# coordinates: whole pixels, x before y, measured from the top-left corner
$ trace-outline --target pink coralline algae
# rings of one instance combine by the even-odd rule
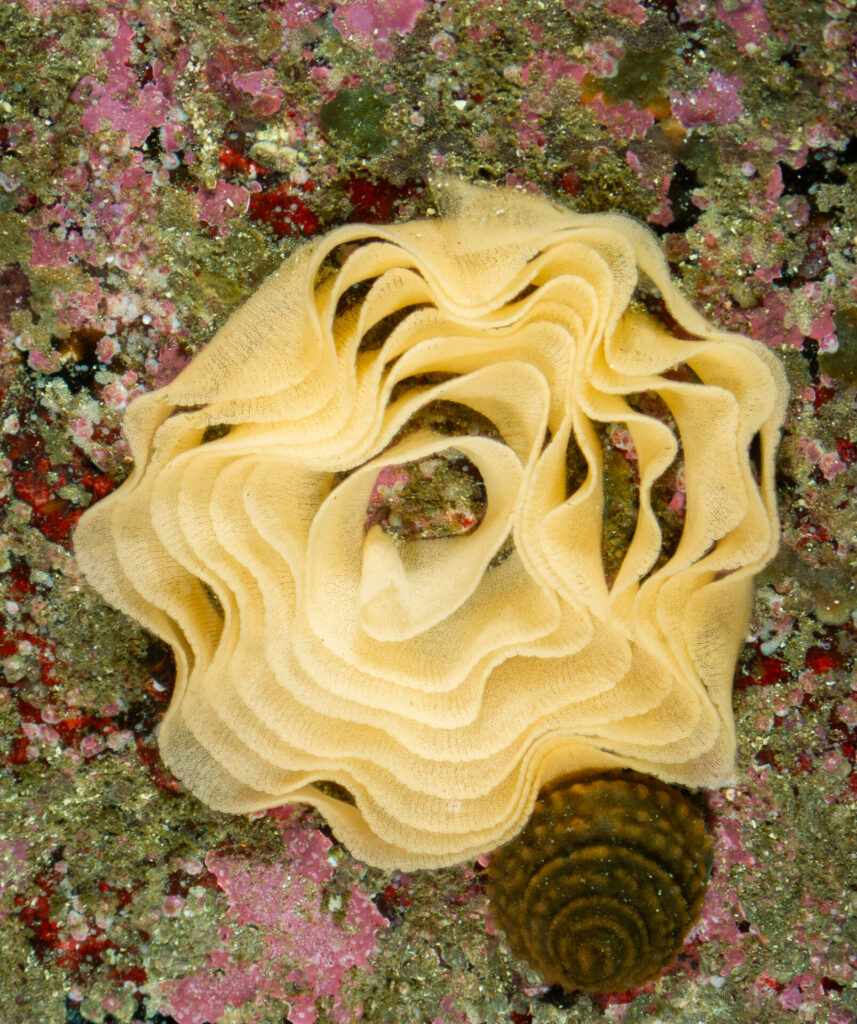
[[[831,480],[848,467],[836,451],[828,452],[816,441],[810,438],[801,437],[797,439],[796,444],[799,451],[810,464],[817,465],[825,479]]]
[[[658,197],[660,205],[654,212],[647,217],[649,223],[667,226],[673,222],[674,218],[671,201],[668,195],[673,176],[669,173],[664,173],[648,158],[645,163],[629,148],[625,154],[625,161],[634,172],[642,185],[654,196]]]
[[[770,346],[784,346],[802,352],[806,337],[818,342],[819,352],[832,352],[837,350],[838,342],[834,317],[835,308],[831,299],[826,293],[821,283],[810,281],[798,289],[775,288],[767,292],[761,304],[750,310],[734,310],[730,317],[737,329],[748,331]]]
[[[744,963],[748,952],[759,937],[758,929],[747,922],[737,894],[729,884],[730,870],[739,865],[749,872],[758,873],[765,870],[764,866],[747,847],[743,838],[744,822],[748,803],[759,815],[760,820],[765,820],[774,812],[763,797],[755,798],[749,788],[739,791],[708,793],[709,803],[717,815],[714,849],[714,878],[704,905],[697,932],[705,943],[719,941],[724,947],[724,962],[720,972],[724,976]],[[755,774],[751,768],[749,774],[753,783]]]
[[[552,54],[546,51],[542,51],[535,54],[522,65],[520,75],[522,84],[527,87],[533,87],[532,95],[528,97],[533,106],[538,104],[540,110],[547,110],[549,106],[549,97],[556,84],[564,78],[569,77],[574,79],[579,85],[590,68],[574,62],[562,54]],[[601,59],[605,51],[600,50],[592,56],[594,60]],[[615,66],[611,64],[612,69],[615,70]]]
[[[220,179],[213,189],[200,189],[197,194],[201,221],[212,227],[217,228],[219,234],[225,233],[229,222],[247,212],[250,199],[250,191],[242,186],[232,184]],[[261,186],[255,181],[253,191],[261,191]]]
[[[524,150],[535,148],[543,149],[547,143],[547,137],[541,126],[541,118],[550,111],[555,84],[568,76],[580,84],[588,69],[562,55],[556,55],[542,51],[535,54],[520,68],[520,80],[526,88],[520,107],[521,118],[516,125],[519,146]]]
[[[81,122],[85,132],[94,134],[106,128],[126,132],[130,147],[140,147],[153,129],[165,126],[171,112],[172,87],[174,79],[158,61],[152,70],[154,79],[141,87],[137,80],[137,73],[131,68],[134,45],[134,29],[126,22],[119,19],[113,44],[105,54],[104,61],[108,70],[106,81],[102,82],[90,75],[83,76],[71,94],[72,101],[86,103]],[[186,63],[188,56],[185,52],[180,63]]]
[[[635,0],[607,0],[607,12],[619,17],[627,18],[638,25],[643,24],[648,18],[648,14],[643,6]]]
[[[30,218],[28,231],[32,245],[30,264],[63,267],[79,257],[95,267],[114,262],[121,269],[130,270],[144,259],[145,250],[154,244],[154,231],[146,222],[148,213],[154,214],[157,203],[157,189],[165,182],[158,172],[144,169],[142,152],[133,152],[124,158],[124,166],[105,159],[93,149],[85,163],[63,171],[58,201],[51,206],[40,209]]]
[[[639,109],[628,99],[619,104],[611,105],[604,102],[603,95],[599,93],[588,105],[590,111],[597,122],[607,129],[612,137],[623,141],[644,136],[654,123],[655,119],[653,113],[647,109]]]
[[[239,123],[247,127],[264,122],[279,111],[286,97],[273,68],[263,66],[254,50],[248,46],[237,45],[229,47],[215,47],[208,56],[205,63],[205,75],[208,86],[239,118]]]
[[[365,893],[357,887],[351,887],[344,917],[335,921],[322,906],[322,887],[333,879],[334,869],[328,857],[333,844],[319,831],[302,826],[300,816],[292,817],[286,808],[271,813],[283,820],[280,827],[288,859],[267,863],[247,855],[215,851],[206,856],[206,865],[227,897],[230,917],[239,924],[253,926],[265,935],[267,955],[259,962],[251,964],[236,961],[228,947],[210,951],[207,969],[166,983],[161,989],[178,1024],[200,1024],[218,1019],[227,1009],[258,1004],[275,997],[288,1000],[290,1024],[313,1024],[317,1017],[316,1001],[325,997],[333,1000],[327,1015],[338,1024],[349,1024],[363,1016],[359,1008],[344,1005],[341,988],[346,972],[353,967],[365,967],[375,947],[375,930],[388,924]],[[220,931],[227,938],[230,929]]]
[[[158,359],[152,358],[146,362],[145,369],[151,375],[153,388],[160,388],[171,382],[190,360],[179,345],[168,345],[163,351]]]
[[[684,96],[677,92],[672,92],[670,98],[672,112],[686,129],[696,128],[705,124],[729,124],[739,119],[743,113],[743,106],[739,94],[745,82],[737,75],[727,75],[715,70],[711,74],[705,86]]]
[[[765,194],[766,202],[774,206],[784,192],[784,183],[782,174],[782,170],[779,164],[775,164],[765,179]]]
[[[263,68],[258,70],[250,71],[243,73],[237,72],[232,75],[232,82],[236,89],[255,98],[252,102],[254,111],[261,115],[268,116],[277,112],[281,107],[284,97],[283,91],[277,83],[275,73],[272,68]]]
[[[28,856],[30,847],[28,841],[21,839],[15,840],[1,839],[0,844],[0,921],[5,920],[12,909],[12,898],[19,888],[21,881],[26,875],[28,871]]]
[[[621,40],[613,36],[607,36],[598,39],[586,41],[583,47],[586,65],[572,65],[571,76],[580,84],[587,72],[598,79],[612,77],[617,73],[619,63],[624,51],[624,45]]]
[[[289,31],[309,24],[319,18],[330,5],[329,0],[320,0],[320,2],[310,2],[310,0],[270,0],[269,8],[274,12],[284,30]]]
[[[741,0],[728,2],[719,0],[716,7],[716,15],[719,20],[730,27],[736,33],[738,48],[746,52],[751,52],[762,44],[770,32],[771,28],[763,0]]]
[[[541,118],[550,111],[555,102],[554,95],[556,85],[566,79],[584,87],[587,76],[600,72],[611,74],[615,72],[617,60],[621,53],[621,44],[609,37],[602,45],[588,47],[586,64],[576,63],[563,55],[551,54],[546,51],[534,54],[521,68],[521,81],[527,88],[521,103],[522,118],[518,126],[519,145],[524,149],[536,146],[543,149],[548,141],[541,124]],[[628,99],[617,105],[606,103],[602,90],[585,96],[583,100],[594,119],[615,138],[623,141],[643,136],[654,123],[654,116],[649,109],[639,109]]]
[[[394,50],[390,37],[394,33],[406,35],[413,31],[417,18],[426,8],[425,0],[346,0],[339,4],[333,18],[334,27],[349,41],[363,48],[372,48],[379,59],[388,60],[393,56]]]
[[[53,18],[61,17],[76,10],[86,10],[89,6],[91,0],[24,0],[24,6],[31,15],[43,18],[47,22]]]
[[[789,311],[779,291],[770,291],[765,296],[762,304],[757,308],[747,311],[742,311],[741,318],[748,322],[753,336],[773,347],[782,345],[799,351],[803,349],[804,334],[796,324],[786,327],[785,322],[789,316]]]
[[[823,294],[822,287],[819,282],[809,281],[801,288],[799,294],[813,308],[813,316],[806,328],[807,336],[819,342],[819,351],[832,351],[836,349],[837,343],[834,316],[835,308],[833,302]]]

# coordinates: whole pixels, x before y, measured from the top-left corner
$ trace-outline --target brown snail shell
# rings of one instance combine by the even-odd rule
[[[700,810],[678,790],[653,778],[629,771],[578,774],[555,783],[542,793],[524,830],[513,840],[495,852],[490,864],[488,890],[493,913],[514,955],[525,960],[551,984],[558,984],[568,991],[609,992],[640,985],[658,975],[680,953],[685,936],[699,915],[712,864],[711,838]]]

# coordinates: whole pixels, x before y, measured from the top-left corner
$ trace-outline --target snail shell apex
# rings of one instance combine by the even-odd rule
[[[626,770],[606,773],[577,775],[554,783],[538,800],[528,823],[517,837],[494,853],[489,870],[489,894],[493,912],[514,955],[526,960],[551,984],[560,984],[566,991],[609,992],[644,984],[672,962],[683,946],[684,937],[698,918],[712,865],[711,840],[702,813],[686,796],[661,781]]]

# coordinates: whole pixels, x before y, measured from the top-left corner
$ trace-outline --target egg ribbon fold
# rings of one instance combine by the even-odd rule
[[[717,787],[732,778],[735,742],[730,683],[749,617],[753,575],[773,557],[779,540],[772,465],[788,392],[779,362],[762,344],[710,326],[679,292],[653,234],[624,214],[574,214],[525,193],[440,182],[440,217],[387,226],[346,225],[298,249],[235,313],[172,383],[131,403],[123,426],[135,463],[125,484],[82,516],[74,549],[88,580],[113,604],[172,646],[176,662],[176,686],[158,736],[163,759],[190,790],[214,809],[243,813],[299,800],[318,807],[354,855],[373,864],[407,869],[452,864],[507,841],[522,828],[543,785],[577,770],[630,768],[691,787]],[[485,485],[485,513],[477,528],[459,536],[402,539],[366,519],[379,476],[392,467],[450,456],[472,463]],[[601,437],[611,423],[627,430],[636,489],[634,530],[613,574],[605,571],[605,465]],[[665,471],[681,462],[685,502],[679,539],[668,551],[654,490]],[[491,433],[425,428],[425,413],[444,404],[492,424]],[[641,411],[639,397],[657,395],[667,415]],[[582,479],[570,486],[570,451],[586,465]]]

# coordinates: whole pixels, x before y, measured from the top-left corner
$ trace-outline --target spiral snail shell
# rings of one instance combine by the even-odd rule
[[[698,918],[711,868],[711,838],[700,810],[678,790],[651,777],[628,771],[579,774],[559,781],[543,791],[526,826],[517,837],[494,853],[489,870],[489,894],[493,912],[513,953],[526,961],[548,981],[569,991],[604,992],[619,991],[649,981],[673,961],[682,948],[685,935]]]

